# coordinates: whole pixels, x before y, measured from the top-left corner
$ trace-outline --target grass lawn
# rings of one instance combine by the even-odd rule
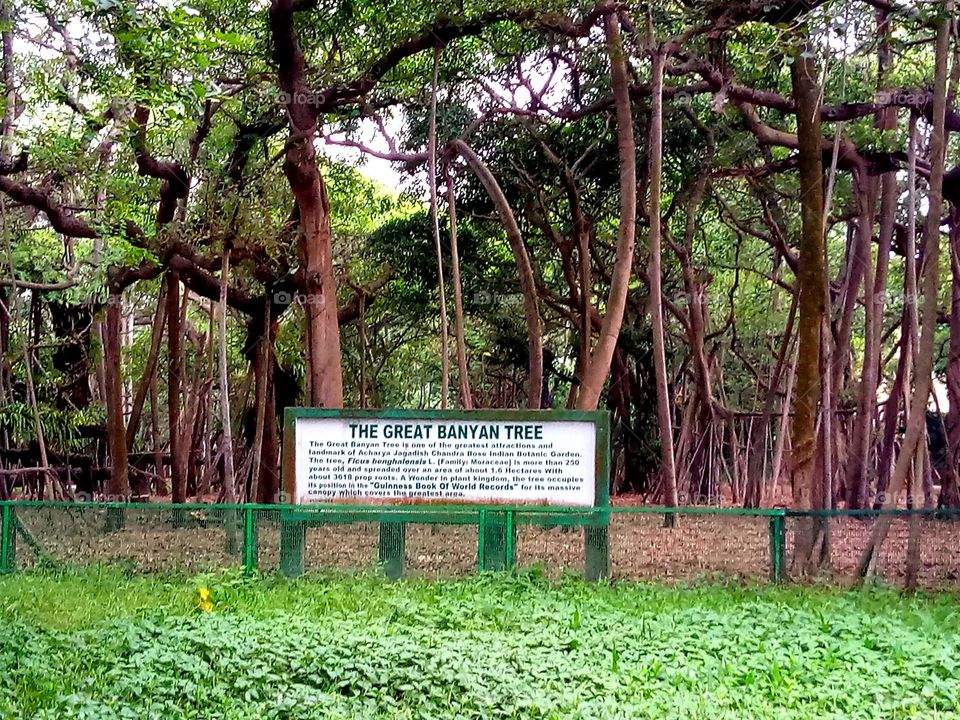
[[[191,578],[128,577],[118,571],[87,571],[62,575],[22,574],[0,578],[0,718],[257,718],[698,718],[960,718],[960,599],[946,595],[908,597],[881,588],[852,592],[819,589],[717,586],[589,585],[573,580],[551,583],[536,577],[483,577],[457,582],[385,582],[375,577],[323,577],[295,582],[228,575]],[[197,610],[197,589],[212,591],[213,611]]]

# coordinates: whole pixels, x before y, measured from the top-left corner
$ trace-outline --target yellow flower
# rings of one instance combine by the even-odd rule
[[[212,596],[210,591],[207,587],[202,587],[197,590],[197,607],[202,612],[211,612],[213,609]]]

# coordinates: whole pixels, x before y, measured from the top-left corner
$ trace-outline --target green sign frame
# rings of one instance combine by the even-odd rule
[[[296,422],[301,419],[332,418],[343,420],[405,420],[507,422],[587,422],[593,424],[595,432],[594,504],[592,508],[555,505],[533,504],[513,506],[478,503],[463,503],[455,505],[392,503],[357,503],[366,507],[377,505],[401,510],[402,514],[381,518],[378,560],[388,578],[397,579],[403,576],[405,555],[406,519],[404,511],[457,511],[479,513],[477,558],[479,570],[508,571],[515,567],[517,542],[516,512],[542,510],[541,523],[547,526],[578,525],[584,527],[584,572],[586,580],[599,580],[609,576],[610,415],[607,411],[551,410],[353,410],[289,407],[285,409],[281,465],[281,486],[287,499],[287,509],[281,513],[281,537],[280,570],[288,577],[303,575],[307,527],[318,523],[318,514],[309,510],[323,508],[326,504],[316,503],[298,506],[296,487]],[[335,517],[346,520],[341,504]]]
[[[281,487],[289,503],[296,504],[295,430],[297,420],[328,418],[350,420],[438,420],[496,422],[524,421],[549,422],[588,422],[595,426],[594,508],[605,508],[609,506],[610,466],[610,416],[608,411],[555,410],[518,410],[486,409],[469,411],[455,410],[420,410],[398,409],[376,410],[349,410],[296,407],[289,407],[284,409],[284,422],[281,461]],[[473,508],[483,503],[467,503]],[[549,505],[543,506],[533,505],[529,507],[555,507]],[[493,510],[497,505],[489,505]]]

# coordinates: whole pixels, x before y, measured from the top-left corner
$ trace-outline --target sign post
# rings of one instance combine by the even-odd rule
[[[605,412],[567,411],[375,411],[286,408],[282,464],[283,490],[292,504],[303,506],[314,504],[395,506],[480,505],[478,560],[480,569],[503,570],[514,566],[516,542],[515,514],[508,507],[598,508],[585,523],[585,568],[588,579],[604,577],[608,570],[607,535],[609,492],[609,415]],[[292,576],[302,572],[306,513],[288,513],[282,528],[281,569]],[[405,547],[405,522],[381,521],[379,559],[389,577],[401,577]]]

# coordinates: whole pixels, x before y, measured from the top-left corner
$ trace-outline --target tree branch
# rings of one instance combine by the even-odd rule
[[[56,201],[47,193],[42,192],[24,184],[18,183],[5,176],[0,175],[0,190],[16,201],[35,208],[45,214],[52,227],[58,232],[68,237],[92,239],[98,237],[99,233],[85,221],[60,207]]]

